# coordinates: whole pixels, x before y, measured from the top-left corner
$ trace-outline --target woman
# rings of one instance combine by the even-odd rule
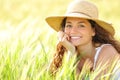
[[[57,51],[51,64],[51,71],[54,72],[62,65],[62,60],[65,52],[67,52],[71,54],[77,54],[77,56],[82,56],[80,60],[78,60],[77,72],[80,73],[81,70],[86,60],[89,59],[89,60],[91,64],[91,70],[95,70],[97,66],[101,64],[105,64],[106,62],[110,63],[113,58],[117,55],[118,56],[120,52],[120,45],[113,37],[115,33],[114,29],[111,24],[108,23],[98,19],[98,10],[96,6],[94,4],[84,0],[74,0],[68,7],[68,8],[65,15],[63,16],[54,16],[46,18],[47,23],[55,30],[59,32],[58,33],[59,42],[57,45]]]

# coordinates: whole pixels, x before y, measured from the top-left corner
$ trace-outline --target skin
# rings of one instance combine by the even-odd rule
[[[92,42],[92,38],[95,34],[94,28],[91,27],[91,25],[86,19],[76,18],[68,17],[70,18],[67,18],[64,31],[59,31],[58,33],[59,43],[63,45],[66,49],[72,53],[75,53],[77,51],[80,55],[84,54],[84,55],[81,59],[78,65],[78,68],[82,68],[83,65],[85,61],[89,59],[90,66],[92,67],[94,62],[94,58],[96,51],[95,47],[96,48],[95,44],[96,46],[96,43]],[[111,45],[107,45],[103,47],[101,51],[99,56],[98,57],[97,65],[99,65],[100,62],[101,64],[101,58],[102,60],[102,64],[106,63],[105,62],[105,61],[109,61],[116,55],[118,55],[118,53],[115,48]],[[99,47],[102,44],[98,44]]]

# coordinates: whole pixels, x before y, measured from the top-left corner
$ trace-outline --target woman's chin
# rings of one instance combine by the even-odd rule
[[[72,43],[73,45],[77,47],[77,46],[81,45],[77,43]]]
[[[74,40],[70,42],[75,46],[79,46],[81,44],[80,40]]]

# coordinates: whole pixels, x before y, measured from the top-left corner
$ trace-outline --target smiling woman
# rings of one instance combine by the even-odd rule
[[[64,31],[70,38],[70,40],[69,40],[74,46],[78,46],[88,44],[91,40],[92,42],[92,37],[90,37],[95,35],[95,34],[94,30],[91,26],[89,22],[90,21],[85,20],[87,19],[73,18],[68,18],[67,17]]]
[[[97,7],[93,3],[83,0],[74,0],[68,7],[68,8],[65,15],[63,16],[55,16],[47,17],[46,19],[47,23],[55,30],[58,31],[58,37],[59,41],[57,45],[57,50],[55,54],[54,58],[50,66],[50,68],[51,72],[55,73],[62,64],[63,57],[65,52],[72,55],[77,55],[77,59],[80,55],[81,58],[77,61],[77,64],[76,71],[79,75],[82,70],[83,66],[87,60],[88,62],[89,60],[90,67],[90,71],[94,71],[97,69],[98,65],[101,65],[106,64],[111,66],[112,59],[117,56],[118,57],[119,57],[120,49],[120,43],[115,40],[113,36],[114,36],[115,32],[114,27],[110,24],[106,22],[99,19],[98,16],[98,11]],[[101,78],[100,77],[102,73],[98,74],[97,78]],[[106,68],[105,70],[102,72],[106,72]],[[70,56],[69,58],[71,58]]]

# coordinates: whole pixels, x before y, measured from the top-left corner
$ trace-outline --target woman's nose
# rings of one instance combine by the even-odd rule
[[[71,29],[71,33],[76,33],[77,32],[77,28],[76,27],[72,27]]]

